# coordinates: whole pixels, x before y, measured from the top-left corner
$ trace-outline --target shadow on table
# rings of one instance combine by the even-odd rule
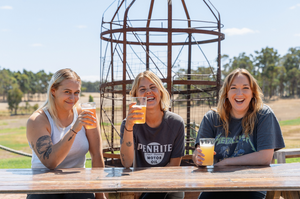
[[[17,169],[19,170],[13,169],[8,169],[7,172],[10,172],[17,175],[37,175],[47,173],[54,173],[56,175],[66,175],[71,174],[80,173],[80,171],[72,171],[56,169],[55,170],[45,169]]]
[[[197,172],[203,172],[216,173],[220,173],[235,172],[243,170],[249,170],[249,173],[251,173],[255,172],[255,169],[259,169],[268,168],[271,166],[212,166],[208,167],[202,166],[203,167],[198,167],[198,168],[192,171],[192,173]]]

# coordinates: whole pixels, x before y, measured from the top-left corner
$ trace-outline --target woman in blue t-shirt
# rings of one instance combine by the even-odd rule
[[[227,76],[219,93],[219,100],[217,108],[206,113],[201,123],[198,134],[196,144],[196,149],[193,155],[193,160],[196,165],[201,166],[202,162],[205,158],[199,146],[199,138],[215,138],[215,147],[214,166],[241,165],[270,165],[272,160],[274,151],[279,149],[285,147],[280,127],[278,122],[271,108],[263,104],[262,99],[263,95],[260,88],[255,79],[246,69],[236,69]],[[258,199],[265,198],[266,192],[205,192],[199,195],[199,199],[216,198],[256,198]]]

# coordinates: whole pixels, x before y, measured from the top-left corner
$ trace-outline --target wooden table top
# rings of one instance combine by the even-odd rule
[[[255,190],[276,191],[300,191],[300,163],[292,163],[290,164],[274,164],[269,167],[257,166],[236,166],[216,167],[211,169],[192,167],[171,167],[126,169],[122,168],[76,169],[61,169],[57,170],[37,169],[0,169],[0,194],[7,193],[63,193],[96,192],[162,192],[183,191],[187,192],[194,191],[251,191]]]

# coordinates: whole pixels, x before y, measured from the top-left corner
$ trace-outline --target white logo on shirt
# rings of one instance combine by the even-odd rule
[[[146,160],[148,164],[155,165],[159,164],[163,159],[166,152],[171,152],[172,150],[172,144],[161,145],[160,143],[153,142],[146,145],[144,145],[140,143],[139,142],[137,150],[142,150],[144,154],[145,160]]]

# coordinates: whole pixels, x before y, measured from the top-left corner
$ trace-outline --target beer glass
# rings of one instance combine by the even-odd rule
[[[204,157],[204,161],[202,163],[203,166],[213,166],[214,160],[214,151],[215,139],[213,138],[200,138],[199,140],[200,148],[205,156]]]
[[[96,119],[96,103],[94,102],[88,102],[86,103],[81,103],[81,105],[82,111],[87,110],[93,113],[92,116],[94,116]],[[89,125],[85,125],[85,128],[88,129],[92,129],[96,128],[97,124],[95,123],[93,123],[89,121],[86,122],[91,124]]]
[[[141,109],[142,110],[137,110],[133,112],[141,112],[145,114],[143,116],[139,115],[135,117],[144,117],[140,120],[136,120],[135,123],[136,124],[143,124],[145,123],[146,113],[147,97],[133,97],[132,96],[131,101],[137,103],[131,107],[140,107]]]

